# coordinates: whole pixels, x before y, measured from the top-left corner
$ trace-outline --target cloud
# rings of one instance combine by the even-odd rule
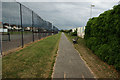
[[[60,29],[68,29],[76,27],[85,26],[90,17],[90,5],[93,4],[96,6],[92,8],[92,16],[95,17],[99,16],[100,14],[101,13],[102,13],[107,10],[112,9],[113,6],[117,4],[118,3],[114,0],[115,1],[111,0],[106,0],[106,2],[103,1],[105,0],[96,0],[96,1],[91,0],[87,1],[89,0],[83,2],[83,1],[80,2],[81,1],[75,0],[73,3],[73,0],[64,0],[67,2],[60,2],[60,0],[51,0],[54,2],[49,2],[49,0],[45,0],[44,2],[39,2],[42,0],[35,0],[35,2],[27,2],[28,1],[31,1],[29,0],[25,0],[27,1],[21,3],[25,5],[28,7],[33,10],[44,19],[51,22]],[[79,1],[77,2],[75,1]]]
[[[16,1],[23,2],[91,2],[95,3],[104,2],[118,2],[120,0],[18,0]],[[10,0],[5,0],[7,1],[8,1]],[[4,0],[3,0],[3,1],[4,1]]]

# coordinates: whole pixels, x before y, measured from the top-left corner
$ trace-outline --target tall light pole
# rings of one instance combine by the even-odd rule
[[[118,5],[120,5],[120,1],[119,0]]]
[[[92,7],[95,7],[95,5],[91,5],[90,10],[90,18],[92,18]]]

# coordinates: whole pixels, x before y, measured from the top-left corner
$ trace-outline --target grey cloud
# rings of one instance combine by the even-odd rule
[[[25,2],[118,2],[120,0],[18,0],[16,1]]]
[[[100,1],[98,2],[26,2],[28,3],[23,2],[23,4],[27,6],[39,15],[44,19],[51,22],[60,29],[68,29],[72,28],[77,27],[85,26],[87,22],[90,17],[90,5],[93,4],[96,6],[93,9],[92,16],[94,17],[99,16],[99,14],[107,10],[112,8],[113,6],[117,4],[117,2],[104,2]]]

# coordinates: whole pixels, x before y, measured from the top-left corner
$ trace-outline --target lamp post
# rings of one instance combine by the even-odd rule
[[[95,7],[95,5],[91,5],[90,10],[90,18],[92,18],[92,7]]]
[[[118,5],[120,5],[120,1],[119,0]]]

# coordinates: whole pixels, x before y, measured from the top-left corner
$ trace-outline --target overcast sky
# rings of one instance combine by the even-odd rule
[[[92,17],[94,17],[98,16],[102,13],[107,10],[112,9],[113,6],[118,4],[118,1],[120,0],[86,0],[82,1],[78,0],[33,0],[35,1],[31,0],[16,0],[21,2],[25,5],[31,9],[43,18],[44,20],[52,22],[53,24],[54,25],[60,29],[70,29],[72,28],[85,26],[87,22],[90,17],[90,8],[91,4],[93,4],[96,6],[92,8]]]

